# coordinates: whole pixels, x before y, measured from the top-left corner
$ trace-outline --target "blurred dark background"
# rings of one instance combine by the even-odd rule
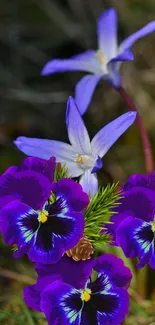
[[[74,88],[76,83],[84,74],[76,72],[57,74],[46,77],[39,76],[41,69],[48,60],[54,58],[66,58],[91,48],[97,48],[96,27],[96,21],[103,10],[109,7],[114,7],[118,10],[119,22],[119,41],[143,26],[155,18],[155,0],[150,0],[36,0],[0,0],[0,169],[1,173],[11,165],[20,163],[24,156],[13,144],[13,140],[20,135],[68,141],[65,124],[65,116],[66,102],[69,95],[74,96]],[[133,50],[135,61],[122,64],[123,85],[136,103],[149,135],[155,156],[155,32],[135,43]],[[30,314],[27,309],[21,309],[15,298],[19,293],[24,283],[32,282],[26,278],[21,281],[13,281],[13,277],[17,280],[19,274],[26,276],[34,276],[31,264],[25,259],[18,261],[13,261],[10,248],[1,244],[1,264],[4,270],[10,269],[14,273],[10,275],[0,270],[0,288],[2,308],[6,313],[0,313],[0,324],[9,325],[20,323],[25,324],[24,320],[11,318],[8,313],[25,313],[28,325],[43,324],[44,320],[39,316]],[[108,181],[107,172],[111,175],[112,179],[119,180],[122,184],[131,173],[145,173],[144,159],[142,147],[136,125],[133,125],[113,147],[104,159],[104,167],[100,177],[103,183]],[[97,88],[87,112],[84,117],[91,137],[102,127],[112,120],[128,110],[118,93],[102,80]],[[154,320],[143,311],[151,306],[146,304],[145,308],[141,308],[136,320],[131,317],[128,322],[138,324],[151,324]],[[150,321],[146,322],[149,316]]]

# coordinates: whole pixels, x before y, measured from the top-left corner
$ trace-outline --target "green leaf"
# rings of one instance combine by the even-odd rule
[[[17,316],[16,316],[11,313],[4,310],[0,310],[0,314],[1,312],[6,318],[10,318],[14,320],[17,324],[21,325],[21,319]]]
[[[108,243],[112,240],[110,234],[106,233],[107,232],[101,233],[101,230],[105,228],[106,231],[106,224],[110,224],[110,217],[115,213],[114,208],[120,204],[120,199],[122,198],[121,193],[121,191],[118,186],[118,183],[113,183],[112,185],[108,185],[106,188],[100,187],[96,195],[92,197],[84,215],[85,219],[85,228],[84,233],[88,238],[95,248],[97,250],[101,250],[103,247],[103,245]]]
[[[68,175],[68,167],[67,169],[65,163],[62,167],[61,163],[57,163],[54,176],[54,182],[58,182],[60,179],[65,178],[71,178],[71,174]]]
[[[23,311],[27,319],[29,325],[36,325],[36,324],[31,313],[29,309],[23,301],[22,298],[20,302],[20,303],[23,309]]]

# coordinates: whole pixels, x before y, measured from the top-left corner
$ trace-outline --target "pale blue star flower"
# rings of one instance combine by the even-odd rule
[[[122,134],[132,125],[136,117],[136,112],[129,112],[122,115],[101,129],[94,137],[91,142],[86,127],[73,98],[69,97],[67,105],[66,118],[66,123],[70,144],[58,141],[23,137],[18,137],[14,143],[21,151],[30,156],[46,159],[48,160],[51,156],[56,156],[56,161],[66,165],[68,172],[72,174],[72,177],[80,177],[80,183],[82,186],[84,191],[91,194],[96,193],[98,189],[98,182],[96,174],[98,170],[102,168],[102,161],[101,159]]]
[[[44,67],[42,71],[42,75],[46,75],[58,72],[71,71],[84,71],[90,73],[81,79],[78,83],[76,87],[76,94],[75,98],[78,106],[82,115],[84,114],[90,102],[92,96],[97,84],[102,78],[109,81],[113,86],[117,88],[121,86],[120,66],[123,61],[130,61],[134,59],[133,55],[130,49],[137,40],[150,33],[155,31],[155,20],[149,23],[135,33],[126,38],[120,45],[118,45],[117,34],[117,14],[115,9],[111,8],[112,9],[105,10],[101,16],[98,20],[97,24],[98,44],[98,50],[89,50],[83,53],[74,56],[68,59],[54,59],[48,62]]]

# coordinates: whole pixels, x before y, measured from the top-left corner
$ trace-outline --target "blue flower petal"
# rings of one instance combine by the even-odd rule
[[[117,14],[115,9],[111,8],[112,9],[105,10],[101,16],[98,21],[98,42],[99,48],[102,52],[108,59],[109,60],[116,56],[117,52]]]
[[[132,53],[129,49],[127,49],[125,50],[120,55],[119,53],[116,57],[111,59],[108,64],[109,66],[111,63],[118,62],[126,61],[130,61],[134,60],[134,57]]]
[[[68,131],[68,135],[70,142],[75,149],[77,154],[88,155],[86,154],[91,155],[91,147],[90,140],[87,129],[81,116],[77,106],[76,105],[75,100],[71,97],[70,96],[67,103],[66,120],[66,124]]]
[[[119,49],[119,53],[121,53],[125,51],[123,50],[129,49],[136,41],[145,36],[155,31],[155,21],[153,21],[149,23],[145,26],[133,34],[128,37],[120,44]]]
[[[18,148],[19,149],[26,154],[32,156],[44,159],[49,159],[53,156],[56,157],[56,161],[66,165],[67,169],[68,167],[68,172],[72,174],[72,177],[76,177],[80,176],[83,172],[83,171],[75,161],[76,156],[77,152],[72,146],[66,143],[60,141],[41,139],[22,137],[22,136],[17,138],[14,142]]]
[[[108,124],[104,127],[96,134],[92,140],[91,144],[92,148],[92,152],[94,156],[99,156],[102,158],[122,134],[132,125],[135,120],[136,116],[136,112],[129,112],[122,115]]]
[[[48,62],[46,64],[42,70],[41,74],[45,76],[46,75],[55,73],[59,72],[72,71],[84,71],[92,73],[96,73],[96,72],[100,71],[100,66],[96,56],[96,52],[93,50],[89,50],[85,52],[74,56],[68,59],[55,59]]]
[[[81,177],[79,182],[81,185],[83,189],[83,191],[89,194],[91,195],[89,196],[92,196],[96,194],[98,190],[98,180],[96,174],[92,174],[92,171],[89,169],[87,169]]]
[[[81,115],[83,115],[87,109],[93,95],[95,89],[99,81],[101,80],[102,76],[103,75],[87,75],[84,77],[77,83],[75,91],[75,100],[78,107]]]

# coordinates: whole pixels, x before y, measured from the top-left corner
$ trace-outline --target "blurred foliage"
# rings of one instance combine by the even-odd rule
[[[2,173],[8,166],[20,163],[24,155],[15,148],[12,141],[19,135],[48,138],[67,141],[67,136],[65,124],[65,115],[66,101],[69,95],[74,96],[74,89],[76,82],[84,75],[78,72],[59,74],[46,77],[40,76],[40,72],[44,64],[51,58],[59,58],[68,57],[90,48],[96,48],[96,20],[104,9],[112,6],[117,9],[119,17],[119,41],[155,18],[155,0],[149,0],[23,0],[0,0],[0,139],[0,172]],[[155,34],[153,33],[134,44],[133,51],[135,58],[134,62],[126,63],[122,66],[123,83],[126,89],[136,102],[140,113],[143,118],[145,126],[149,134],[155,156],[155,93],[154,89],[155,81]],[[23,284],[29,282],[27,277],[36,278],[31,263],[25,258],[19,261],[13,260],[11,250],[1,242],[0,294],[0,325],[14,325],[18,324],[27,325],[45,325],[43,315],[27,310],[20,297]],[[104,167],[100,174],[101,183],[106,184],[110,180],[124,182],[131,173],[145,172],[142,146],[136,126],[134,124],[121,138],[104,158]],[[154,273],[148,268],[141,271],[131,287],[131,304],[130,313],[125,322],[126,325],[134,324],[139,325],[155,324],[155,307],[154,303],[155,291]],[[88,127],[91,137],[104,125],[121,114],[128,110],[115,90],[111,89],[103,80],[97,88],[90,106],[84,118]]]

